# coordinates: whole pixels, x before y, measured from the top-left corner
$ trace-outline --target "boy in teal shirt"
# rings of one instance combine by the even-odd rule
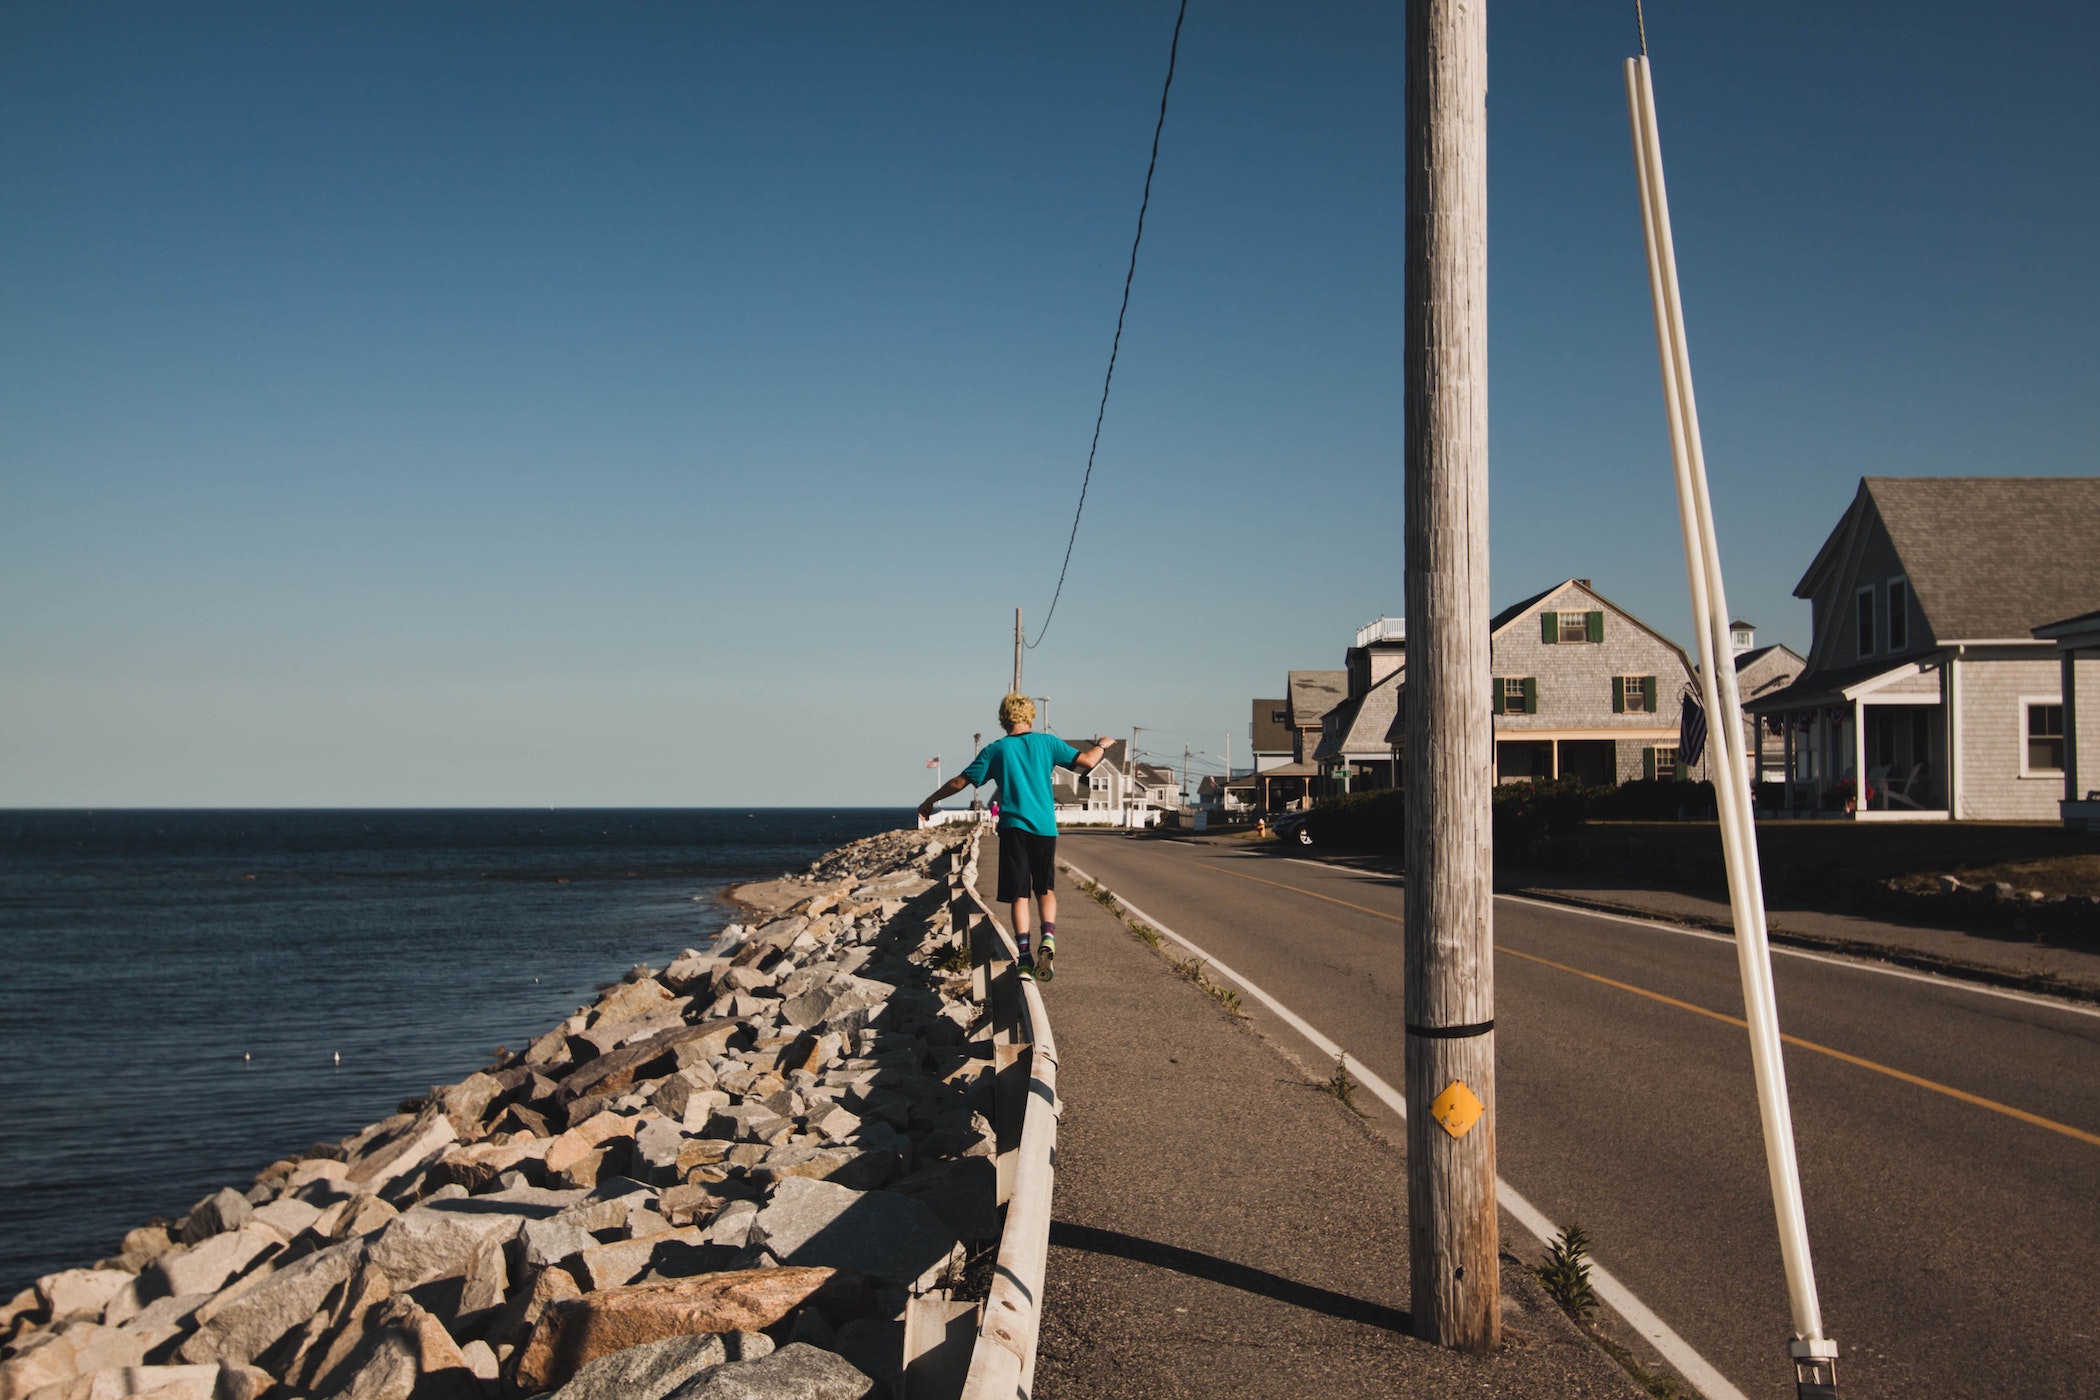
[[[1022,969],[1047,982],[1053,975],[1056,910],[1054,883],[1056,828],[1051,771],[1058,766],[1085,773],[1099,763],[1109,740],[1102,738],[1082,752],[1056,736],[1033,732],[1034,702],[1027,696],[1009,693],[1000,703],[1000,722],[1007,735],[984,747],[962,773],[942,785],[918,807],[923,820],[940,800],[990,780],[998,785],[999,872],[996,899],[1012,906],[1012,922]],[[1032,952],[1029,899],[1033,894],[1043,915],[1040,948]]]

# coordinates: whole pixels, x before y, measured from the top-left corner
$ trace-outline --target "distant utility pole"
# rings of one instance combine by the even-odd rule
[[[1130,829],[1136,829],[1137,793],[1136,783],[1137,771],[1137,746],[1140,727],[1133,725],[1129,749],[1126,756],[1126,804],[1130,813],[1126,824]]]
[[[1446,1346],[1484,1352],[1500,1341],[1492,961],[1491,796],[1492,764],[1488,583],[1486,27],[1485,0],[1411,0],[1406,9],[1405,189],[1405,598],[1410,629],[1406,751],[1405,1050],[1412,1321],[1416,1335]]]
[[[1024,635],[1022,621],[1022,609],[1017,606],[1015,622],[1013,678],[1010,693],[1021,694]]]

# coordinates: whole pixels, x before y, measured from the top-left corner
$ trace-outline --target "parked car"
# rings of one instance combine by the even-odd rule
[[[1280,815],[1270,822],[1270,829],[1279,839],[1307,846],[1315,844],[1307,824],[1311,815],[1310,811],[1291,811]]]

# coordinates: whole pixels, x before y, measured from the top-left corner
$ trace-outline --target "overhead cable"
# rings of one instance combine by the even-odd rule
[[[1040,645],[1054,616],[1068,569],[1093,469],[1129,302],[1154,172],[1178,55],[1178,43],[1186,13],[1187,0],[1181,0],[1170,46],[1169,59],[1133,243],[1095,427],[1079,498],[1053,600],[1035,640],[1026,644],[1030,650]]]

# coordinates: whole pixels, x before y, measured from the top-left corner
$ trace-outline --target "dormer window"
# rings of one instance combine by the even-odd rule
[[[1889,581],[1887,585],[1887,615],[1888,650],[1892,653],[1900,652],[1908,648],[1908,590],[1907,579],[1899,577]]]
[[[1857,655],[1863,658],[1872,656],[1875,652],[1875,599],[1873,586],[1858,589],[1856,601]]]

